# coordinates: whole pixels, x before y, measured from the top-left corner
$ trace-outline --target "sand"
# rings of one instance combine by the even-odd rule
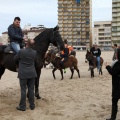
[[[68,78],[70,78],[71,73],[69,69],[67,69],[67,73],[65,74],[64,75],[64,80],[61,81],[61,76],[59,71],[56,71],[56,80],[53,79],[52,73],[52,69],[49,69],[43,68],[40,80],[40,87],[39,89],[42,100],[39,100],[35,99],[36,108],[33,111],[29,109],[29,105],[27,100],[27,108],[25,112],[19,111],[16,110],[17,105],[18,106],[20,98],[20,90],[19,81],[17,77],[17,73],[12,72],[8,70],[6,70],[0,81],[0,120],[105,120],[105,119],[110,117],[111,109],[111,77],[106,70],[104,64],[103,67],[103,75],[99,75],[97,71],[97,69],[95,69],[95,77],[93,78],[90,77],[90,73],[88,70],[88,63],[85,63],[85,52],[79,51],[81,52],[77,52],[77,58],[79,62],[78,65],[80,71],[81,77],[79,79],[76,70],[72,80]],[[107,62],[111,65],[112,59],[113,51],[110,51],[106,52],[102,52],[102,56],[105,62]],[[119,113],[118,111],[117,120],[120,120],[120,112]],[[119,111],[120,111],[120,107],[119,106]]]

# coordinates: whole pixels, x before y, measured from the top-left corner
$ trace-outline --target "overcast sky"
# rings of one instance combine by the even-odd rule
[[[57,3],[58,0],[18,0],[20,1],[12,0],[0,0],[0,36],[3,32],[7,31],[8,26],[13,23],[13,21],[14,17],[19,16],[21,19],[21,27],[23,28],[27,23],[31,23],[32,26],[43,25],[46,27],[53,27],[57,25],[58,21],[58,16],[57,18],[58,13],[57,12],[58,8]],[[92,22],[97,21],[101,21],[112,20],[112,0],[92,0]]]

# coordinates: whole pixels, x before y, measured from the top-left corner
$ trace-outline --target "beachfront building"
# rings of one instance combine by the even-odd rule
[[[67,39],[69,44],[74,45],[85,45],[89,47],[91,44],[92,46],[92,9],[91,11],[92,5],[92,0],[58,0],[58,24],[60,28],[60,32],[62,36],[63,39]]]
[[[112,44],[117,43],[119,46],[120,44],[120,0],[112,0]]]
[[[102,48],[100,49],[106,50],[110,50],[111,48],[111,21],[96,21],[95,23],[94,21],[93,34],[93,40],[92,38],[93,42],[91,43],[96,44]]]

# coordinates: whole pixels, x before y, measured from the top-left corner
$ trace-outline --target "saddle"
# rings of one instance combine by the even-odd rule
[[[15,52],[9,44],[4,50],[4,53],[15,53]]]

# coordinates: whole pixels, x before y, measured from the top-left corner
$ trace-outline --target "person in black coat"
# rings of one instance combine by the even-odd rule
[[[35,42],[33,40],[29,40],[26,44],[26,48],[24,49],[19,50],[19,52],[15,55],[14,59],[15,61],[19,61],[18,77],[19,79],[21,90],[21,99],[19,105],[16,109],[18,110],[25,111],[26,109],[26,85],[28,88],[28,97],[29,95],[28,99],[30,104],[30,109],[33,110],[34,110],[35,106],[34,101],[34,89],[35,79],[37,76],[37,74],[35,68],[35,61],[37,53],[36,51],[31,48],[33,43]]]
[[[117,59],[113,62],[111,66],[109,64],[108,66],[106,62],[105,64],[106,68],[109,73],[112,77],[112,107],[111,118],[109,119],[105,119],[108,120],[115,120],[116,118],[118,108],[118,104],[117,106],[118,102],[119,98],[120,100],[120,49],[117,49],[117,56],[116,54]]]

